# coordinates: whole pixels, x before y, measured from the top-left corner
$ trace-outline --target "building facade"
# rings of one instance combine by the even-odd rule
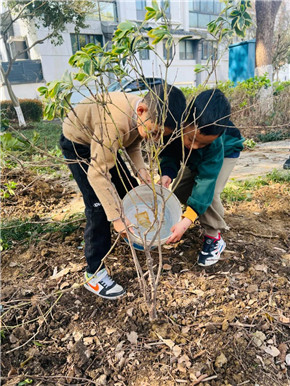
[[[73,25],[68,25],[67,30],[63,35],[64,43],[56,47],[47,40],[35,46],[28,52],[18,58],[14,64],[9,77],[14,91],[18,98],[39,98],[37,88],[49,81],[60,79],[66,70],[72,71],[68,61],[72,54],[88,43],[99,43],[104,44],[111,41],[113,32],[119,23],[126,20],[141,22],[144,18],[146,12],[145,7],[151,5],[151,0],[101,0],[96,2],[96,11],[87,18],[88,27],[75,34]],[[170,0],[169,7],[166,12],[171,24],[175,43],[175,49],[168,53],[162,41],[157,46],[157,56],[153,51],[145,50],[139,53],[139,59],[142,64],[144,75],[148,77],[164,77],[165,67],[159,57],[164,58],[168,55],[173,55],[173,60],[168,72],[167,80],[179,86],[195,86],[203,82],[207,75],[206,71],[196,75],[194,68],[196,64],[205,64],[209,56],[217,49],[214,45],[211,35],[207,31],[206,24],[217,17],[221,10],[221,4],[219,0]],[[36,29],[34,25],[29,25],[19,22],[13,23],[13,27],[9,33],[9,46],[12,57],[15,53],[27,48],[36,40],[44,38],[48,33],[44,28]],[[210,79],[210,83],[216,80],[226,80],[228,76],[228,51],[218,53],[221,58],[214,75]],[[1,38],[0,50],[3,67],[7,67],[7,54],[5,46]],[[1,89],[1,100],[9,99],[5,84]],[[179,42],[180,37],[186,38]],[[164,1],[160,0],[161,6]]]

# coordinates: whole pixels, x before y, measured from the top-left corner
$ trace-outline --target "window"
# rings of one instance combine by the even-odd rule
[[[27,45],[25,40],[14,40],[10,42],[10,51],[12,58],[16,58],[18,60],[30,59],[29,58],[28,52],[24,52],[23,54],[19,55],[17,55],[18,53],[23,51],[23,50],[27,49]]]
[[[9,81],[13,84],[37,83],[43,81],[42,65],[40,60],[31,60],[18,60],[13,63],[10,73],[8,77]],[[2,62],[2,64],[4,71],[8,71],[7,70],[9,66],[9,62]]]
[[[202,28],[206,28],[207,24],[211,21],[210,19],[210,15],[204,14],[199,14],[198,17],[198,27]]]
[[[137,20],[143,20],[147,11],[146,12],[145,6],[146,8],[146,0],[136,0],[136,6]]]
[[[99,6],[100,20],[103,21],[114,21],[114,22],[118,21],[117,13],[117,9],[116,2],[112,2],[100,1],[98,2]]]
[[[172,46],[168,47],[166,47],[166,42],[164,42],[163,45],[163,59],[165,60],[169,60],[167,59],[171,60],[172,58]]]
[[[200,11],[200,0],[191,0],[189,3],[189,11],[198,12]]]
[[[140,49],[139,56],[140,60],[149,60],[149,49],[142,49],[141,51]],[[149,44],[149,42],[148,38],[146,38],[143,40],[147,42],[147,44]]]
[[[215,57],[217,53],[212,41],[203,41],[202,44],[202,54],[201,58],[202,60],[206,60],[210,57],[212,56]]]
[[[117,6],[115,1],[96,1],[95,4],[94,11],[88,15],[88,20],[109,21],[117,22],[118,20],[117,10]]]
[[[189,26],[192,27],[202,28],[206,28],[207,24],[212,20],[217,18],[216,17],[222,10],[223,4],[218,0],[190,0],[189,7]]]
[[[102,35],[84,34],[71,34],[71,38],[72,50],[73,54],[77,51],[79,50],[87,44],[91,43],[96,44],[98,44],[99,43],[102,47],[103,43],[103,39]]]
[[[203,13],[213,14],[214,11],[213,0],[203,0],[202,2],[201,0],[200,7],[200,12]]]
[[[198,44],[198,42],[194,40],[184,40],[180,42],[179,49],[179,56],[180,60],[193,60],[197,58]]]

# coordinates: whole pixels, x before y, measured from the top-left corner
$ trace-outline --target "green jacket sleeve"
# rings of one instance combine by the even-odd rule
[[[192,190],[191,196],[187,199],[187,205],[191,207],[198,215],[202,215],[208,208],[211,204],[213,199],[216,182],[218,176],[222,166],[224,157],[224,151],[222,138],[217,138],[211,145],[199,150],[203,153],[200,161],[196,168],[197,174],[195,180],[195,184]]]

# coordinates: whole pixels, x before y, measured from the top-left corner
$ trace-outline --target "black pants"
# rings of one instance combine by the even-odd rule
[[[85,246],[85,255],[88,267],[87,270],[89,273],[93,273],[100,267],[102,258],[107,254],[111,247],[111,243],[110,222],[107,221],[107,217],[101,204],[90,184],[87,177],[88,164],[90,161],[90,147],[71,142],[61,134],[60,144],[64,157],[68,160],[77,160],[80,162],[68,163],[68,166],[81,191],[85,205],[85,213],[87,221],[84,234]],[[137,180],[131,175],[122,158],[118,154],[118,161],[121,178],[119,176],[116,167],[110,168],[111,179],[117,190],[120,198],[124,197],[128,190],[138,185]],[[125,183],[126,187],[124,187],[123,182]]]

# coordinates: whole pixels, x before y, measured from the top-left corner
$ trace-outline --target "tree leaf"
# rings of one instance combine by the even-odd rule
[[[133,344],[137,345],[138,334],[134,331],[131,331],[128,335],[127,333],[127,338],[131,344]]]

